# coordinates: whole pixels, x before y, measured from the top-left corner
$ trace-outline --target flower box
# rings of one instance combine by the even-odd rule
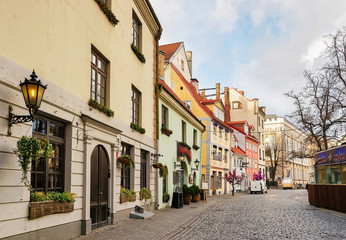
[[[161,129],[162,134],[164,134],[168,136],[170,136],[173,132],[167,128],[163,126]]]
[[[64,213],[72,212],[74,209],[74,202],[67,202],[47,201],[43,201],[41,202],[30,202],[29,209],[29,218],[30,220],[34,219],[51,214]]]
[[[136,195],[129,196],[125,194],[121,194],[120,197],[120,203],[130,202],[134,202],[136,199]]]
[[[118,159],[118,163],[119,162],[122,164],[126,164],[124,165],[129,164],[130,160],[130,159],[122,157],[119,157]]]

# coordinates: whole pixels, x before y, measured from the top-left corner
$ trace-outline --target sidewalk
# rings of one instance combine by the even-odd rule
[[[129,219],[118,223],[114,225],[110,225],[94,230],[89,234],[85,236],[81,236],[75,239],[77,240],[106,239],[169,239],[173,238],[176,234],[190,226],[200,219],[201,219],[218,203],[217,199],[220,198],[231,197],[231,193],[226,195],[212,196],[208,196],[208,202],[199,201],[198,203],[192,203],[189,205],[184,205],[184,207],[179,209],[171,208],[166,208],[154,211],[155,215],[148,219],[143,220],[139,219]],[[242,194],[237,193],[235,197]]]

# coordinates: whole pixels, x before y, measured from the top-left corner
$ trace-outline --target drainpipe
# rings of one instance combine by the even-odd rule
[[[160,130],[159,121],[159,40],[161,36],[162,32],[162,28],[163,27],[159,26],[159,30],[157,36],[155,37],[156,45],[156,83],[155,87],[156,101],[156,154],[159,154],[159,128]],[[158,209],[159,195],[159,181],[158,170],[154,170],[156,171],[155,178],[155,204],[155,209]]]

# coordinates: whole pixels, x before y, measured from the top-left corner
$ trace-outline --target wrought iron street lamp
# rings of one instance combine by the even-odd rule
[[[197,159],[194,161],[196,168],[191,168],[191,171],[198,171],[199,163],[198,159]]]
[[[19,86],[20,86],[24,99],[26,105],[29,110],[29,115],[16,115],[12,113],[13,109],[13,108],[10,104],[9,109],[9,116],[8,131],[8,135],[12,134],[11,128],[13,124],[28,122],[33,121],[34,118],[37,114],[38,110],[40,107],[43,97],[47,85],[43,85],[40,80],[37,80],[37,76],[34,70],[30,76],[30,80],[29,81],[26,77],[24,82],[21,82]]]

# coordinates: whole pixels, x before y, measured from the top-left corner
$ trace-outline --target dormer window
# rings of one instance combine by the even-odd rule
[[[232,104],[233,109],[242,109],[242,105],[241,102],[237,101],[233,101]]]
[[[189,110],[191,110],[191,101],[184,101],[184,103]]]
[[[224,114],[223,110],[222,110],[216,106],[214,104],[214,116],[221,120],[222,121],[224,121]]]

